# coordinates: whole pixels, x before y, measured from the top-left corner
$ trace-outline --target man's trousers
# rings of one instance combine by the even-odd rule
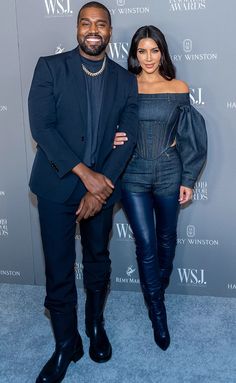
[[[45,259],[46,287],[46,291],[45,306],[51,311],[65,312],[69,311],[77,305],[77,294],[75,280],[75,263],[76,259],[75,244],[76,222],[76,211],[80,203],[74,203],[68,202],[61,204],[57,203],[38,197],[38,207],[43,247]],[[83,267],[84,287],[91,290],[98,290],[103,288],[109,283],[111,262],[109,256],[108,246],[110,233],[112,226],[112,222],[113,206],[102,210],[96,215],[80,222],[80,229],[83,259]]]

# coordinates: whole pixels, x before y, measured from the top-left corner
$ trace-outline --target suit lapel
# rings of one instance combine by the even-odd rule
[[[87,113],[88,107],[87,102],[86,85],[84,75],[81,65],[80,54],[79,56],[78,48],[77,48],[72,51],[71,52],[71,56],[68,57],[67,61],[69,68],[69,73],[72,73],[73,79],[73,83],[75,91],[75,95],[77,96],[79,111],[83,124],[86,128],[87,122]]]
[[[117,73],[115,70],[113,62],[108,58],[107,59],[107,69],[105,73],[104,83],[103,96],[101,107],[99,123],[98,138],[98,148],[99,148],[105,132],[105,128],[107,127],[107,122],[111,113],[112,113],[112,107],[115,100],[115,90],[117,87]]]

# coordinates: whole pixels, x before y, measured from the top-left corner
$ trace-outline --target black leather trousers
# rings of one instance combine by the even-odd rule
[[[130,223],[136,242],[136,252],[142,289],[147,294],[152,294],[157,293],[166,288],[168,284],[170,275],[173,267],[173,261],[175,253],[176,241],[176,230],[179,206],[178,197],[179,199],[179,186],[174,194],[159,194],[152,191],[142,192],[133,192],[129,190],[123,190],[122,202]]]

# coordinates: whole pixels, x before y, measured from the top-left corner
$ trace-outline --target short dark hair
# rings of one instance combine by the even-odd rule
[[[110,26],[111,26],[112,22],[111,21],[111,16],[110,12],[106,6],[96,1],[91,1],[83,5],[79,11],[77,19],[77,24],[79,23],[80,15],[81,15],[81,11],[86,8],[91,8],[91,7],[103,9],[107,14]]]
[[[128,69],[131,73],[137,74],[141,73],[142,69],[138,61],[137,56],[137,50],[140,40],[147,38],[151,38],[155,41],[159,49],[161,54],[161,58],[160,63],[159,72],[161,76],[168,80],[171,80],[175,78],[176,72],[170,56],[167,43],[164,34],[155,26],[150,25],[148,26],[143,26],[138,29],[135,33],[132,39],[128,59]]]

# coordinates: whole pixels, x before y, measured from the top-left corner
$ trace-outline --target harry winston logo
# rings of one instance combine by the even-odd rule
[[[148,2],[143,0],[143,5],[137,6],[133,6],[133,7],[124,0],[116,0],[116,6],[112,8],[109,8],[109,10],[112,16],[116,14],[119,15],[132,15],[145,14],[150,12],[149,2]],[[144,5],[145,3],[145,7]]]
[[[117,0],[117,6],[125,6],[125,0]]]
[[[185,39],[183,42],[183,50],[187,53],[191,52],[192,50],[192,40],[190,39]]]
[[[188,225],[187,228],[187,235],[190,239],[191,238],[195,237],[196,231],[195,226],[193,225]]]

